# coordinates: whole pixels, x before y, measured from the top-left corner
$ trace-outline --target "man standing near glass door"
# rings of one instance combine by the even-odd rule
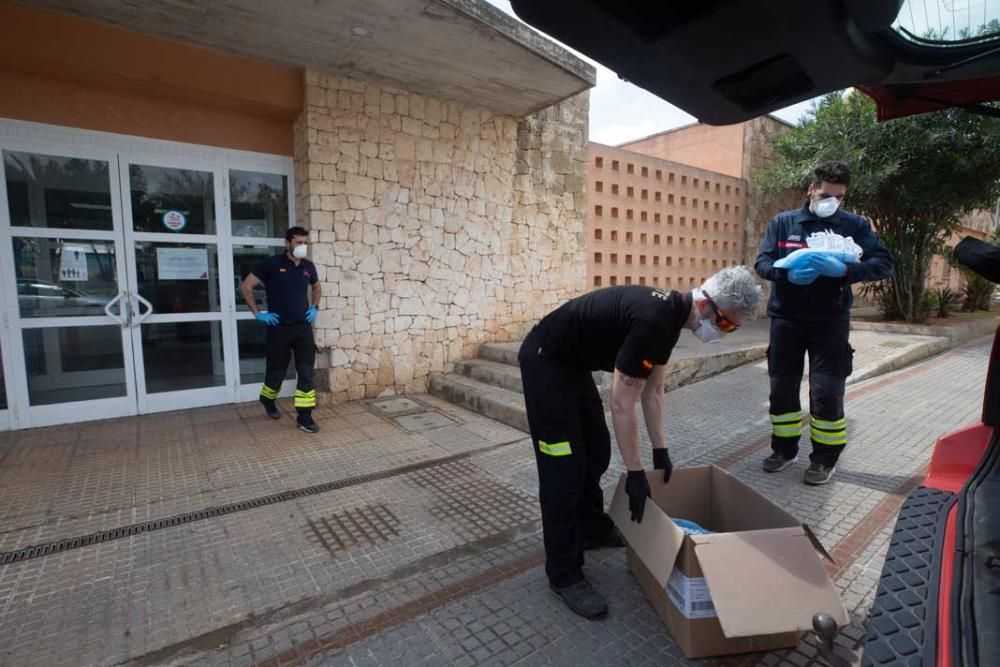
[[[259,398],[269,418],[278,419],[282,416],[275,403],[291,357],[294,353],[297,382],[294,403],[297,413],[297,426],[304,431],[316,434],[320,429],[311,416],[316,404],[316,393],[314,383],[315,346],[312,328],[317,316],[321,290],[315,265],[307,259],[308,232],[300,227],[290,227],[285,236],[285,251],[261,261],[242,283],[242,294],[255,318],[268,326],[266,337],[266,364],[265,379]],[[268,312],[260,312],[252,289],[259,284],[265,285]]]

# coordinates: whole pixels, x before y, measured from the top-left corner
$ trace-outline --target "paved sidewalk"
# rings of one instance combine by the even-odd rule
[[[6,503],[0,511],[0,563],[0,592],[0,665],[143,664],[685,664],[616,551],[588,554],[588,571],[612,600],[613,613],[606,623],[587,623],[571,617],[544,587],[534,465],[526,435],[432,397],[423,395],[324,407],[316,413],[325,430],[316,438],[292,429],[290,418],[272,423],[252,404],[0,435],[0,483]],[[977,420],[989,344],[981,340],[895,374],[853,386],[848,393],[850,445],[834,484],[814,490],[799,483],[803,464],[774,477],[758,472],[767,437],[765,364],[750,364],[668,394],[667,435],[678,464],[717,462],[812,524],[830,549],[846,557],[836,576],[857,621],[844,640],[861,637],[864,611],[873,593],[891,521],[880,517],[926,462],[936,435]],[[853,333],[857,369],[884,362],[884,353],[927,343],[925,336],[892,348],[893,334]],[[813,654],[806,652],[760,658],[806,665]],[[52,553],[24,550],[44,544]]]
[[[847,382],[854,383],[869,379],[942,352],[958,343],[947,335],[958,336],[971,333],[974,327],[983,332],[985,323],[980,322],[957,328],[958,332],[928,328],[924,334],[908,333],[909,327],[885,324],[876,329],[864,327],[850,331],[850,342],[855,349],[854,372]],[[721,342],[706,345],[697,340],[689,330],[683,330],[671,356],[667,385],[669,390],[742,365],[765,358],[769,341],[770,319],[764,318],[746,323],[739,331],[726,337]],[[610,374],[597,373],[604,392],[610,387]],[[967,335],[958,342],[973,338]]]

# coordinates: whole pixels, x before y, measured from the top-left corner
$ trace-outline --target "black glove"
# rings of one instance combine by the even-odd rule
[[[970,268],[975,272],[993,282],[1000,282],[1000,246],[988,243],[967,235],[954,249],[954,255],[960,263]]]
[[[668,448],[656,448],[652,450],[653,458],[653,465],[654,469],[660,469],[664,470],[663,477],[664,484],[669,483],[673,469],[673,465],[670,458]]]
[[[642,469],[637,471],[628,471],[625,489],[626,493],[629,497],[629,508],[631,515],[631,520],[640,523],[643,517],[646,499],[651,496],[650,489],[646,474]]]

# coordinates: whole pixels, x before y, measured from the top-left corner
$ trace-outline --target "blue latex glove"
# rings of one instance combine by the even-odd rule
[[[788,270],[788,278],[791,283],[798,285],[809,285],[817,279],[820,274],[818,270],[810,266],[792,268]]]
[[[274,326],[278,324],[279,318],[277,314],[273,313],[258,312],[255,318],[256,320],[264,323],[270,326]]]
[[[314,304],[307,309],[305,316],[306,321],[311,324],[315,322],[318,313],[318,309]]]
[[[690,535],[702,535],[713,534],[714,531],[709,530],[692,521],[683,519],[673,519],[673,522],[687,534]]]
[[[833,278],[843,278],[846,274],[846,264],[835,255],[830,253],[818,252],[810,255],[810,266],[819,272],[822,276]]]
[[[794,251],[785,257],[778,259],[774,264],[774,268],[783,268],[788,270],[806,268],[810,266],[811,256],[816,252],[807,248],[803,248]]]

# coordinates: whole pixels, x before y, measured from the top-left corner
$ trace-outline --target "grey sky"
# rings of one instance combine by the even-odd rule
[[[612,71],[577,53],[580,57],[594,65],[597,70],[597,84],[591,91],[590,137],[593,141],[613,145],[694,122],[694,118],[678,108],[634,85],[623,81]],[[804,102],[779,111],[773,115],[795,124],[810,107],[811,102]],[[509,0],[487,0],[492,4],[514,17]]]

